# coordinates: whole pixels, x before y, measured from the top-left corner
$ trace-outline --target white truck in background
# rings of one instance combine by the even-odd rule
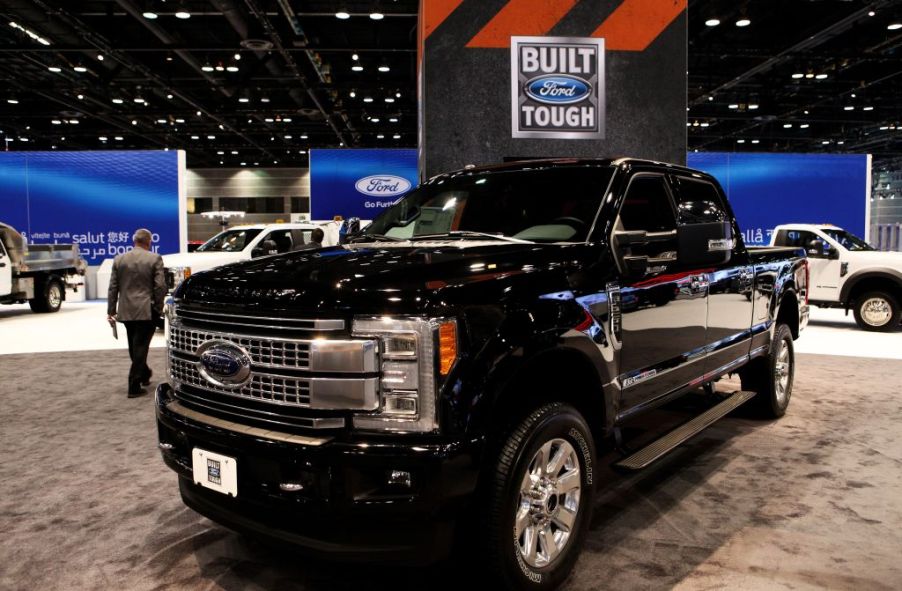
[[[0,223],[0,304],[14,304],[28,302],[33,312],[44,313],[58,312],[64,300],[67,286],[75,289],[84,284],[83,277],[88,266],[81,256],[77,244],[37,244],[27,245],[22,235],[11,226]]]
[[[887,332],[899,328],[902,300],[902,253],[878,251],[858,237],[836,226],[828,224],[786,224],[775,227],[771,240],[771,246],[800,246],[806,249],[810,270],[809,303],[820,307],[852,309],[857,325],[865,330]]]
[[[165,255],[163,258],[167,284],[170,290],[174,290],[186,278],[192,274],[224,265],[267,255],[278,254],[305,249],[311,240],[312,232],[318,228],[324,231],[323,247],[333,246],[339,244],[340,222],[314,222],[238,225],[225,229],[200,246],[195,252]]]

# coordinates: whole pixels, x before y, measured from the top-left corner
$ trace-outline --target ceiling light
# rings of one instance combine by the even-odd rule
[[[759,144],[760,142],[760,140],[755,139],[750,141],[752,142],[750,143],[755,144]]]
[[[394,103],[395,101],[396,100],[392,97],[387,97],[383,100],[387,103]]]
[[[370,121],[374,123],[378,123],[382,120],[378,117],[372,117],[371,116]]]
[[[183,9],[181,9],[173,13],[175,17],[183,20],[191,18],[191,14]]]
[[[378,134],[376,137],[378,138],[376,139],[383,139],[386,137],[382,134]]]
[[[245,166],[247,165],[246,162],[241,162],[240,164],[241,166]]]
[[[792,76],[793,79],[799,79],[804,78],[804,74],[802,73],[796,73],[792,74]]]
[[[131,120],[131,125],[136,126],[138,122],[136,121],[138,120]]]
[[[705,128],[710,126],[710,123],[706,122],[702,122],[701,124],[700,122],[700,127],[701,127]]]
[[[818,80],[822,80],[828,78],[828,75],[823,73],[819,74],[818,74],[814,77]]]
[[[119,141],[123,141],[124,138],[121,136],[116,136],[115,135],[114,140]]]
[[[293,136],[291,135],[284,135],[284,139],[289,139],[287,140],[293,139]]]
[[[237,155],[238,153],[238,151],[236,150],[232,150],[230,153],[233,155]]]
[[[102,54],[98,54],[97,56],[97,60],[100,61],[104,61],[104,56]]]
[[[308,139],[308,135],[306,134],[302,134],[300,137],[300,138],[305,140]]]
[[[852,111],[856,108],[852,105],[847,105],[849,106],[845,106],[844,109],[846,111]]]
[[[206,63],[201,67],[202,71],[207,72],[212,72],[214,71],[214,67],[208,63]]]
[[[73,67],[74,72],[83,73],[87,72],[87,68],[83,65],[82,64],[78,64]]]
[[[240,71],[238,70],[240,69],[236,66],[232,65],[226,67],[226,71],[233,73]]]
[[[9,22],[9,26],[15,29],[19,30],[25,34],[33,40],[38,42],[43,45],[48,46],[50,45],[50,41],[34,32],[24,27],[13,21]]]
[[[381,20],[384,18],[384,14],[376,11],[369,14],[369,18],[373,20]]]
[[[352,71],[359,72],[364,70],[363,66],[358,64],[355,64],[352,68],[351,67]]]
[[[178,118],[174,120],[176,121],[174,122],[179,123],[185,123],[185,120],[181,118]]]
[[[828,140],[823,140],[822,143],[822,145],[826,145],[830,143],[830,141]]]
[[[857,98],[857,94],[855,93],[850,94],[851,98]]]
[[[875,16],[876,12],[872,10],[868,12],[868,16],[872,17]]]
[[[735,25],[738,27],[745,27],[750,25],[751,21],[747,18],[743,18],[736,21]]]
[[[396,98],[401,98],[401,94],[400,92],[396,92],[396,95],[395,93]]]
[[[163,124],[167,123],[167,120],[165,119],[156,119],[157,123]]]
[[[107,141],[109,139],[105,136],[99,136],[98,139],[103,142]]]
[[[58,119],[54,119],[50,122],[54,125],[61,125],[62,123],[62,121]]]
[[[401,139],[401,135],[399,134],[394,134],[393,137],[395,139]]]
[[[283,119],[282,117],[282,122],[287,123],[291,123],[292,121],[293,120],[289,117],[284,117]]]
[[[215,66],[215,71],[221,72],[225,71],[225,67],[220,63]]]
[[[705,21],[705,25],[709,27],[715,27],[721,24],[720,20],[716,18],[712,18]]]
[[[355,98],[356,96],[356,92],[352,90],[352,91],[349,92],[349,97],[351,98]]]
[[[121,98],[113,98],[112,101],[115,104],[123,104],[124,100]]]
[[[250,101],[249,97],[245,96],[243,96],[238,98],[238,102],[243,103],[247,103]]]
[[[191,138],[193,140],[198,140],[200,139],[199,136],[195,135],[192,135]]]
[[[77,119],[70,119],[69,122],[70,124],[75,125],[79,124],[80,121]],[[65,139],[64,137],[63,139]]]
[[[378,67],[378,71],[381,72],[388,72],[390,71],[390,67],[388,65],[384,64],[383,64],[379,66]]]
[[[216,136],[214,135],[208,135],[206,136],[208,140],[215,140]]]
[[[866,106],[861,109],[864,111],[873,111],[874,109],[874,107],[872,106]]]
[[[272,123],[273,121],[273,119],[271,118],[265,118],[264,121],[268,123]]]
[[[149,20],[154,20],[158,18],[158,14],[156,12],[150,11],[149,10],[142,13],[143,17]]]
[[[240,53],[236,53],[233,55],[233,59],[237,61],[240,61],[241,59],[241,55]]]
[[[78,94],[77,97],[79,100],[83,100],[84,99],[84,95],[82,94]]]
[[[197,112],[196,110],[196,114],[199,118],[202,114],[202,113],[199,109]]]
[[[61,68],[60,68],[56,66],[49,66],[48,69],[51,72],[58,73],[62,71]]]
[[[815,78],[815,75],[812,73],[807,73],[805,76],[806,79],[810,79]]]
[[[19,104],[19,100],[17,98],[13,97],[9,97],[7,100],[7,103],[12,104]]]
[[[398,118],[397,117],[393,117],[389,119],[389,122],[393,123],[397,123],[398,122]]]
[[[23,142],[27,142],[30,140],[26,137],[21,137],[20,136],[19,141]]]
[[[739,108],[739,105],[737,104],[729,104],[728,107],[729,109],[733,109],[734,110]]]
[[[887,130],[890,128],[887,126],[882,126],[878,129],[883,130]]]
[[[793,127],[793,124],[791,123],[787,123],[783,125],[783,128],[788,129]]]
[[[887,29],[891,31],[902,29],[902,23],[891,23],[891,24],[887,26]]]
[[[145,103],[145,99],[144,99],[141,97],[136,97],[132,100],[136,103],[140,103],[138,104]]]
[[[344,11],[339,11],[335,13],[335,17],[341,20],[346,20],[350,18],[350,14],[348,12]]]
[[[799,127],[802,129],[806,129],[810,127],[810,124],[804,123],[806,124],[801,124]]]
[[[270,101],[271,100],[267,97],[262,97],[259,99],[261,103],[269,103]]]
[[[739,139],[735,142],[739,144],[744,144],[746,140],[742,139]]]
[[[306,150],[299,150],[298,153],[303,155],[307,153]]]
[[[375,100],[371,97],[365,97],[363,100],[363,102],[367,103],[371,103]]]
[[[757,110],[759,107],[760,106],[756,103],[752,103],[748,105],[748,109],[751,110]]]
[[[167,55],[165,58],[166,63],[167,62],[171,62],[173,61],[173,57],[171,55]]]
[[[217,151],[217,154],[220,155],[224,155],[224,151]]]
[[[357,53],[353,53],[351,57],[353,61],[357,61],[359,60],[359,56]]]
[[[844,145],[844,140],[841,140],[837,141],[837,144],[840,145]]]

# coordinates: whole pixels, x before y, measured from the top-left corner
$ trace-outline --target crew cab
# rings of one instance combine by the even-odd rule
[[[237,530],[281,540],[336,559],[431,561],[448,553],[454,539],[505,588],[552,589],[570,572],[591,522],[601,450],[616,446],[623,426],[637,416],[737,371],[743,389],[722,395],[707,386],[711,407],[648,447],[621,455],[618,469],[640,470],[743,403],[750,401],[765,417],[783,416],[791,399],[794,371],[793,343],[807,323],[807,267],[803,248],[747,248],[722,189],[712,176],[678,166],[632,159],[531,161],[457,171],[429,179],[339,247],[267,257],[192,275],[178,288],[168,309],[169,380],[155,391],[159,444],[165,463],[178,473],[181,496],[188,507]]]
[[[771,245],[806,248],[811,275],[810,296],[811,304],[826,308],[844,308],[847,314],[850,308],[859,327],[869,331],[891,331],[899,328],[902,299],[902,253],[879,251],[860,238],[839,227],[828,224],[788,224],[777,226],[771,236]]]
[[[230,227],[216,235],[190,253],[163,255],[167,283],[170,290],[175,289],[185,278],[193,273],[214,268],[223,265],[266,255],[278,254],[302,249],[309,244],[313,230],[320,227],[324,232],[323,246],[333,246],[339,243],[339,224],[335,222],[321,223],[287,223],[244,225]]]
[[[28,302],[32,311],[39,313],[50,313],[57,312],[65,298],[67,286],[76,289],[84,284],[84,277],[87,267],[85,260],[80,256],[78,244],[36,244],[26,245],[22,235],[11,226],[0,223],[0,304],[14,304]]]

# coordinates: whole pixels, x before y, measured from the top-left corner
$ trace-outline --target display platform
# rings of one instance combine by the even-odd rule
[[[609,589],[893,589],[902,578],[902,530],[902,495],[886,493],[902,488],[902,436],[897,427],[902,361],[801,354],[790,409],[782,420],[770,422],[747,418],[741,413],[725,418],[646,471],[624,478],[604,468],[615,458],[600,456],[595,479],[602,486],[584,551],[565,590]],[[426,570],[375,565],[359,566],[301,558],[284,547],[265,546],[210,522],[185,507],[175,492],[176,478],[159,457],[151,396],[127,400],[123,389],[128,360],[126,351],[0,355],[0,455],[0,504],[4,533],[0,541],[0,588],[56,590],[85,589],[267,589],[329,591],[336,589],[401,590],[459,589],[472,572],[460,559]],[[689,414],[682,408],[666,408],[648,420],[683,421]],[[163,350],[151,351],[151,364],[157,376],[163,372]]]

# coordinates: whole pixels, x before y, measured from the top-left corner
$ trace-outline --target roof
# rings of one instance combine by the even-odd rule
[[[500,164],[494,164],[479,166],[471,166],[437,175],[429,180],[459,176],[476,173],[506,172],[510,171],[529,170],[540,168],[550,168],[596,166],[600,167],[628,165],[641,167],[646,166],[659,168],[664,167],[673,170],[702,176],[707,178],[711,176],[707,173],[680,165],[637,158],[620,157],[616,158],[542,158],[513,161]]]

